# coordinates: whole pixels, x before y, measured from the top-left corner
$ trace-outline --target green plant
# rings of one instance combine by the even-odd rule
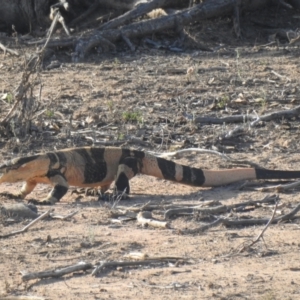
[[[13,93],[7,93],[2,96],[2,100],[3,100],[10,104],[13,102],[14,98],[12,94]]]
[[[46,110],[45,113],[45,115],[49,118],[53,118],[54,116],[54,111],[50,110]]]
[[[117,139],[119,140],[123,140],[125,137],[124,133],[119,133]]]
[[[114,104],[112,100],[111,100],[107,102],[107,105],[110,112],[114,111],[113,110]]]
[[[140,122],[142,121],[142,117],[141,113],[137,111],[133,112],[125,111],[122,115],[123,119],[127,122],[129,121],[134,122]]]
[[[119,64],[120,66],[120,60],[117,58],[115,58],[113,64],[114,67],[118,66]]]
[[[239,49],[235,49],[236,55],[236,66],[239,79],[243,81],[241,74],[240,68],[239,61],[240,56]]]
[[[219,99],[217,104],[218,108],[219,108],[223,109],[229,101],[229,96],[227,95],[222,95],[220,99]]]

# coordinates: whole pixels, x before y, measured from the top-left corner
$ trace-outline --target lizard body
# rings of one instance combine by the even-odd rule
[[[224,185],[242,180],[265,179],[285,179],[300,178],[300,171],[289,171],[271,170],[251,168],[244,168],[217,170],[207,170],[181,165],[169,160],[157,157],[143,151],[114,147],[83,147],[81,148],[74,148],[30,156],[13,159],[7,163],[0,166],[0,172],[2,175],[0,178],[0,183],[7,182],[13,183],[21,181],[25,182],[18,196],[24,199],[35,188],[38,183],[51,184],[53,188],[45,200],[34,201],[41,204],[55,204],[67,193],[69,186],[85,187],[101,187],[101,192],[105,192],[109,188],[113,181],[115,181],[115,192],[130,194],[129,180],[138,174],[148,175],[188,185],[210,187]]]

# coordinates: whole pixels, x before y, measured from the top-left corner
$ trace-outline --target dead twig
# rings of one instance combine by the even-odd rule
[[[204,225],[201,226],[194,229],[180,230],[176,231],[180,234],[192,234],[201,233],[213,227],[215,227],[221,224],[223,224],[224,220],[225,219],[220,218],[211,223]]]
[[[46,271],[40,272],[36,272],[24,274],[22,274],[22,279],[23,281],[27,281],[39,278],[40,279],[51,277],[53,277],[57,278],[67,274],[79,271],[83,271],[94,268],[92,267],[94,266],[90,263],[80,262],[78,264],[55,270]]]
[[[79,211],[78,209],[77,211],[75,211],[65,216],[50,214],[50,217],[54,219],[58,219],[65,220],[70,218],[77,214]]]
[[[262,238],[263,240],[263,235],[267,229],[274,219],[276,213],[278,202],[276,202],[275,205],[273,212],[273,213],[270,219],[266,225],[260,233],[255,240],[253,240],[249,245],[245,245],[237,252],[240,253],[250,248],[255,244]]]
[[[0,44],[0,49],[2,49],[5,55],[6,53],[7,52],[18,57],[19,55],[20,54],[16,51],[8,48],[1,43]]]
[[[193,234],[201,232],[203,232],[208,229],[216,226],[221,224],[229,227],[232,226],[245,226],[264,225],[270,221],[270,219],[263,218],[261,219],[246,219],[234,220],[226,218],[220,218],[215,221],[211,223],[194,229],[190,229],[182,231],[183,230],[178,230],[179,235],[180,234]],[[279,217],[275,218],[271,220],[270,224],[276,224],[280,222],[285,221],[292,220],[298,218],[296,215],[300,209],[300,204],[298,204],[295,208],[288,213]]]
[[[26,232],[28,229],[34,225],[39,221],[45,218],[50,215],[51,212],[55,210],[54,209],[50,209],[34,220],[27,225],[22,229],[17,231],[14,231],[10,233],[2,235],[0,235],[0,238],[5,238],[22,233]]]

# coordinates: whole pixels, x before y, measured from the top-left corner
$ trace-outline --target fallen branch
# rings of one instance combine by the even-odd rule
[[[174,258],[168,257],[165,258],[163,257],[159,258],[156,258],[143,260],[133,261],[118,261],[104,262],[100,262],[100,265],[95,268],[92,273],[93,276],[96,276],[102,270],[105,268],[118,267],[136,266],[143,265],[149,265],[166,261],[168,262],[172,261],[174,262],[178,261],[178,258]],[[181,260],[184,260],[184,258],[181,258]]]
[[[51,212],[55,210],[54,209],[50,209],[34,220],[27,225],[22,229],[17,231],[14,231],[10,233],[2,235],[0,235],[0,238],[5,238],[22,233],[26,232],[28,229],[34,225],[39,221],[45,218],[50,215]]]
[[[148,13],[157,8],[159,8],[169,2],[173,2],[169,0],[154,0],[149,2],[143,3],[141,3],[138,5],[133,9],[120,16],[109,21],[103,25],[99,27],[100,30],[104,30],[113,29],[123,25]]]
[[[286,184],[281,184],[273,186],[264,187],[255,189],[256,190],[264,192],[268,192],[272,191],[281,192],[296,188],[300,186],[300,181],[295,181],[297,182],[294,182]]]
[[[217,0],[215,1],[208,1],[197,5],[191,8],[185,9],[178,13],[165,16],[158,18],[126,25],[119,29],[115,29],[91,32],[91,36],[76,40],[75,54],[73,58],[75,62],[85,57],[89,50],[102,44],[103,40],[107,40],[114,43],[122,39],[122,35],[123,35],[130,39],[153,34],[157,32],[178,28],[178,27],[191,24],[191,22],[212,18],[227,14],[232,10],[235,0]],[[50,42],[49,46],[52,46]]]
[[[22,274],[22,279],[23,281],[27,281],[39,278],[40,279],[51,277],[53,277],[57,278],[67,274],[79,271],[83,271],[94,268],[92,267],[94,266],[90,263],[80,262],[78,264],[60,269],[47,271],[40,272],[36,272],[24,274]]]
[[[260,225],[264,225],[270,221],[269,219],[252,219],[236,220],[220,218],[215,221],[211,223],[194,229],[182,230],[178,230],[179,235],[180,234],[192,234],[199,233],[203,232],[208,229],[216,226],[221,224],[227,226],[249,226]],[[297,218],[297,216],[295,216],[300,209],[300,204],[298,204],[295,208],[288,213],[282,216],[272,219],[270,224],[276,224],[283,221],[292,220]]]
[[[221,124],[241,122],[245,123],[249,121],[252,121],[249,126],[253,127],[259,123],[261,121],[268,121],[281,118],[283,117],[290,118],[296,116],[300,114],[300,106],[296,106],[296,107],[292,109],[284,110],[279,111],[266,114],[260,117],[256,117],[258,116],[254,114],[248,115],[234,115],[226,117],[221,118],[213,117],[196,117],[194,122],[196,123],[209,124]]]
[[[156,220],[152,219],[152,215],[151,212],[147,211],[144,211],[137,214],[137,222],[143,226],[150,226],[158,228],[170,228],[170,224],[167,222]]]
[[[292,109],[284,110],[279,111],[266,114],[260,117],[256,120],[251,123],[250,126],[252,127],[259,123],[261,121],[268,121],[285,117],[287,118],[288,117],[290,118],[296,116],[300,114],[300,105]]]
[[[232,123],[245,123],[252,120],[256,120],[257,118],[257,116],[253,114],[251,115],[245,114],[242,115],[233,115],[219,118],[217,117],[203,116],[205,117],[196,117],[194,121],[197,125],[197,123],[204,124],[219,124],[221,125],[225,123],[225,124]]]

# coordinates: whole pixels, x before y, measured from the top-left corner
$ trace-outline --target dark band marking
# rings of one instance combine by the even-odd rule
[[[59,164],[59,169],[66,166],[67,164],[67,158],[65,154],[66,153],[61,152],[57,152],[56,154],[58,158]]]
[[[103,181],[107,174],[107,165],[103,158],[104,154],[105,148],[90,148],[90,153],[85,149],[75,149],[74,151],[78,153],[83,159],[85,163],[84,168],[84,183],[87,184],[95,183]]]
[[[52,176],[53,177],[58,175],[62,177],[67,181],[64,175],[65,174],[63,174],[58,170],[49,170],[46,175],[46,178],[47,176],[50,180]]]
[[[192,185],[197,186],[202,186],[205,182],[205,177],[202,169],[195,168],[191,168],[192,176]]]
[[[131,150],[131,154],[133,154],[133,156],[141,161],[143,160],[145,156],[145,152],[136,150]]]
[[[136,158],[130,157],[128,157],[124,159],[121,164],[126,165],[128,167],[133,171],[134,175],[135,175],[140,172],[139,171],[138,160]]]
[[[15,165],[21,166],[22,165],[37,159],[40,155],[33,155],[35,156],[31,156],[19,158]]]
[[[55,198],[58,201],[67,193],[68,189],[68,187],[60,185],[56,185],[53,189],[51,193],[51,196]]]
[[[130,190],[129,181],[126,175],[123,172],[119,174],[115,184],[117,191],[121,192],[125,191],[126,194],[129,194],[130,192]]]
[[[169,161],[161,158],[156,158],[157,160],[158,165],[164,178],[168,180],[175,181],[176,181],[175,177],[176,169],[176,165],[173,161]]]
[[[191,184],[192,182],[192,169],[190,167],[186,166],[182,166],[183,173],[183,177],[182,182],[185,183]]]
[[[293,179],[300,178],[300,171],[287,171],[275,170],[259,169],[255,169],[257,179]]]
[[[195,186],[201,186],[204,184],[205,180],[205,178],[202,170],[200,169],[190,167],[186,166],[182,166],[183,170],[183,178],[181,182],[185,184],[187,184]]]
[[[53,153],[47,153],[47,155],[50,161],[50,166],[48,167],[52,168],[57,162],[58,164],[58,159],[57,155],[56,155]]]
[[[119,160],[119,164],[121,164],[125,158],[130,157],[130,151],[131,153],[130,149],[122,148],[122,152],[121,156]]]

